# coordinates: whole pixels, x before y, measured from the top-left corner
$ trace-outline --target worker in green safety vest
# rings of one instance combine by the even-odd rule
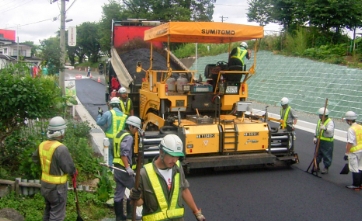
[[[184,207],[182,201],[183,199],[193,212],[197,220],[204,221],[205,218],[197,206],[189,189],[189,184],[185,177],[183,169],[179,160],[180,157],[184,157],[183,147],[183,143],[177,135],[173,134],[169,134],[164,137],[159,145],[160,154],[154,159],[152,163],[147,164],[141,169],[140,176],[140,184],[139,188],[132,188],[130,195],[131,199],[136,201],[137,206],[143,206],[142,219],[144,221],[163,220],[184,221]]]
[[[134,112],[132,100],[128,97],[128,94],[126,88],[122,87],[121,87],[118,92],[120,93],[120,110],[127,115],[132,116],[134,115]]]
[[[120,101],[118,97],[115,97],[111,99],[110,104],[111,109],[103,114],[103,110],[99,108],[98,110],[98,114],[97,119],[96,121],[97,125],[105,127],[105,134],[108,139],[109,137],[110,145],[108,149],[108,165],[112,165],[113,163],[113,139],[117,134],[119,131],[123,130],[127,116],[126,114],[125,114],[119,109]]]
[[[280,113],[281,121],[280,128],[292,133],[294,137],[294,141],[296,138],[294,128],[294,126],[297,122],[298,117],[297,116],[295,112],[291,107],[289,104],[289,99],[285,97],[283,97],[280,102],[281,106]]]
[[[234,48],[231,52],[229,56],[228,64],[229,68],[231,66],[241,66],[243,71],[247,70],[246,69],[245,60],[246,57],[249,60],[251,57],[251,52],[252,51],[248,50],[248,46],[246,42],[241,42],[239,46],[239,47]]]
[[[334,143],[334,127],[335,129],[334,123],[332,119],[328,117],[329,113],[329,111],[326,107],[326,109],[323,107],[318,109],[319,120],[318,120],[315,132],[315,136],[313,140],[314,144],[316,144],[318,139],[320,140],[319,142],[319,146],[317,156],[316,158],[317,166],[316,170],[320,170],[319,164],[323,161],[324,167],[321,171],[322,174],[326,174],[328,173],[328,169],[330,166],[332,162]],[[322,122],[323,114],[325,115],[324,120],[324,122]]]
[[[141,128],[141,119],[135,116],[131,116],[127,118],[126,123],[125,129],[119,132],[114,139],[113,151],[114,153],[114,159],[113,161],[114,167],[121,169],[119,170],[114,169],[114,179],[116,183],[116,187],[114,197],[114,208],[116,216],[116,221],[132,219],[132,209],[131,201],[125,196],[125,192],[126,188],[131,189],[135,184],[135,179],[134,177],[135,173],[132,168],[132,163],[134,140],[134,136]]]

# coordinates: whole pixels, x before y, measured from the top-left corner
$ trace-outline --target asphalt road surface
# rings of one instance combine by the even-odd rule
[[[210,169],[196,170],[186,176],[191,185],[190,189],[198,206],[202,211],[208,221],[271,220],[302,220],[317,220],[322,221],[341,220],[358,221],[362,220],[362,191],[350,190],[344,187],[352,183],[351,175],[340,175],[339,173],[345,163],[343,160],[345,143],[341,141],[335,141],[333,162],[328,174],[317,177],[305,172],[313,158],[314,147],[312,133],[296,129],[297,139],[295,143],[296,149],[301,163],[289,167],[269,168],[254,168],[234,170],[225,170],[217,171]],[[76,80],[77,95],[81,102],[95,119],[98,107],[107,110],[104,97],[105,86],[89,79]],[[196,220],[186,205],[185,221]]]

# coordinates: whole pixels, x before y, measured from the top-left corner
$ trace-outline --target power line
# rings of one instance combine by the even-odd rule
[[[0,11],[0,13],[3,13],[8,11],[13,10],[22,6],[34,0],[28,0],[28,1],[22,4],[14,5],[16,6],[11,6],[7,8],[4,10]],[[14,1],[10,2],[13,3],[13,2]]]
[[[49,19],[47,19],[35,22],[21,25],[14,26],[12,27],[8,27],[4,29],[8,29],[20,27],[30,25],[39,23],[50,20],[53,20],[53,18]]]

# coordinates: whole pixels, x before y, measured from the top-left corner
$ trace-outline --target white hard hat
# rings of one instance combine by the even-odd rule
[[[240,47],[244,47],[246,50],[248,47],[248,46],[246,42],[241,42],[240,45]]]
[[[319,107],[318,114],[320,115],[324,115],[322,114],[329,115],[329,111],[326,107],[325,112],[324,114],[324,107],[320,108]]]
[[[356,120],[357,118],[357,114],[355,112],[351,111],[347,111],[345,114],[345,117],[342,119],[347,120]]]
[[[127,92],[126,88],[122,87],[121,87],[118,92],[121,94],[127,93]]]
[[[126,124],[134,126],[138,128],[139,130],[141,127],[141,119],[135,116],[131,116],[127,118],[126,123]]]
[[[120,101],[118,97],[113,97],[110,102],[110,104],[120,104]]]
[[[168,154],[175,157],[182,157],[184,156],[183,149],[183,143],[179,137],[177,135],[173,134],[167,134],[162,140],[160,144],[160,148]]]
[[[283,97],[280,102],[281,105],[285,105],[289,104],[289,99],[285,97]]]
[[[49,121],[48,130],[53,131],[58,131],[66,128],[67,127],[66,124],[65,120],[61,117],[59,116],[55,116],[57,117],[54,117]]]

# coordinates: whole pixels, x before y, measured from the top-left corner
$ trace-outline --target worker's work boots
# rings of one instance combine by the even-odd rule
[[[321,174],[328,174],[328,168],[325,168],[321,170]]]
[[[116,217],[116,221],[126,221],[126,217],[123,212],[123,203],[122,201],[120,202],[114,202],[114,208]]]

